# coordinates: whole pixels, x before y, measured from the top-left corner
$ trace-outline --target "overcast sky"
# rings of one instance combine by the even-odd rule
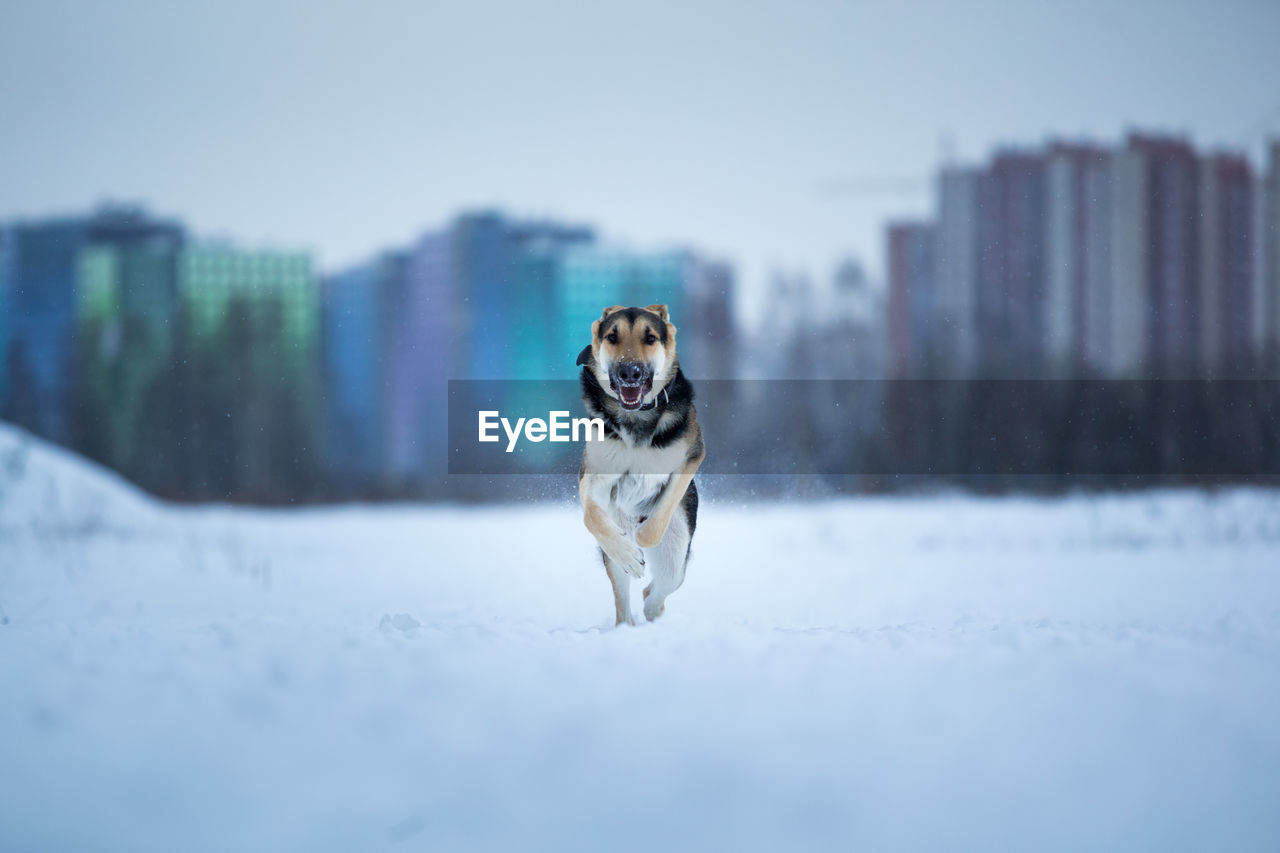
[[[1133,126],[1188,133],[1200,144],[1260,149],[1263,130],[1280,133],[1280,2],[1214,2],[788,2],[452,3],[200,2],[5,0],[0,5],[0,218],[78,211],[106,198],[140,201],[186,220],[198,233],[315,251],[328,269],[412,237],[466,207],[496,205],[518,214],[554,216],[596,224],[606,235],[643,248],[682,242],[735,260],[752,286],[774,267],[806,268],[823,278],[841,255],[855,254],[880,271],[884,220],[930,210],[928,184],[948,137],[960,159],[974,161],[1002,142],[1035,143],[1052,134],[1114,141]],[[918,178],[902,192],[832,196],[818,191],[825,180]]]

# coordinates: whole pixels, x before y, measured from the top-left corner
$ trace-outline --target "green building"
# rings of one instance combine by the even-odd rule
[[[231,493],[252,499],[277,500],[294,499],[296,491],[273,493],[282,483],[304,490],[317,470],[320,414],[320,289],[307,253],[240,249],[224,244],[193,244],[183,249],[177,263],[177,294],[184,335],[184,422],[191,424],[188,458],[198,469],[189,476],[207,497]]]
[[[243,343],[252,343],[283,361],[286,370],[297,366],[301,360],[310,357],[318,342],[320,320],[319,291],[310,256],[302,252],[248,251],[220,244],[196,244],[183,249],[177,271],[178,295],[186,315],[191,343],[196,347],[230,333]]]
[[[153,239],[130,242],[90,244],[81,250],[78,265],[76,321],[82,395],[82,414],[93,428],[85,430],[86,451],[113,467],[147,484],[152,469],[163,468],[166,461],[151,457],[155,449],[152,427],[156,414],[148,398],[157,392],[155,386],[172,361],[174,349],[175,274],[182,234],[176,231],[154,235]]]

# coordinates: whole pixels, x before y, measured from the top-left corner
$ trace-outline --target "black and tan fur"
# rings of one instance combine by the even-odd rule
[[[667,305],[651,305],[645,308],[611,306],[592,325],[592,342],[579,356],[583,401],[589,415],[605,422],[605,441],[587,442],[579,477],[579,491],[586,525],[599,544],[613,589],[617,624],[637,622],[630,611],[630,578],[642,578],[647,568],[652,579],[644,591],[644,615],[651,622],[663,613],[666,598],[683,583],[699,502],[693,478],[704,457],[704,446],[693,401],[693,388],[680,370],[676,352],[676,327],[669,321]]]

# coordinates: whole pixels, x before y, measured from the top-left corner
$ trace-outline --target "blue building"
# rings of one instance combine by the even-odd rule
[[[459,216],[451,228],[452,271],[458,291],[462,296],[458,304],[466,333],[461,339],[463,350],[461,361],[468,379],[504,379],[510,376],[514,355],[511,343],[516,321],[510,302],[512,294],[511,262],[509,240],[510,225],[499,213],[483,212]]]
[[[41,435],[62,443],[70,443],[73,437],[72,411],[76,357],[76,328],[77,282],[80,252],[87,239],[88,229],[86,219],[59,219],[36,224],[18,224],[5,229],[4,271],[0,274],[5,286],[5,364],[7,395],[6,415]]]
[[[8,343],[9,307],[7,285],[9,264],[7,255],[8,237],[7,229],[0,228],[0,417],[6,417],[9,411],[8,386]]]
[[[386,366],[385,378],[387,394],[385,471],[392,487],[417,493],[431,492],[440,487],[447,465],[445,417],[448,379],[460,376],[457,365],[467,343],[460,306],[465,302],[456,289],[456,259],[451,232],[443,231],[425,235],[409,249],[406,275],[387,284],[387,323],[383,337]]]
[[[567,369],[572,369],[576,354],[567,359],[558,348],[557,330],[561,323],[557,291],[560,270],[565,253],[577,248],[586,248],[594,243],[594,232],[586,228],[545,223],[528,223],[513,227],[510,237],[512,287],[506,308],[518,319],[507,344],[513,351],[508,377],[518,380],[534,380],[562,377]]]
[[[448,380],[454,379],[533,379],[555,377],[554,331],[558,326],[555,295],[560,256],[567,247],[588,245],[595,239],[591,229],[544,222],[515,222],[496,212],[478,212],[461,215],[446,228],[424,235],[403,252],[389,253],[330,278],[324,287],[323,328],[326,399],[327,469],[344,483],[385,493],[424,494],[441,485],[448,466],[447,431]]]
[[[590,228],[546,222],[515,222],[491,211],[460,215],[447,232],[448,272],[460,334],[453,361],[462,374],[450,378],[487,379],[546,378],[545,362],[552,354],[553,328],[558,321],[554,299],[559,258],[566,249],[591,245],[596,237]]]
[[[686,299],[697,270],[697,259],[687,251],[641,252],[592,246],[571,248],[563,254],[556,270],[553,302],[555,319],[552,349],[557,378],[573,378],[579,373],[574,361],[582,347],[590,343],[592,323],[600,318],[603,308],[613,305],[644,306],[651,304],[666,304],[677,327],[686,322]]]
[[[388,339],[400,305],[395,304],[402,293],[408,265],[408,255],[392,252],[327,279],[323,287],[322,332],[326,397],[325,403],[326,467],[344,485],[362,491],[378,486],[383,479],[388,439]]]
[[[4,228],[0,253],[0,290],[4,308],[3,357],[4,414],[45,437],[68,445],[77,443],[76,411],[81,377],[78,327],[86,265],[92,250],[104,247],[135,248],[160,240],[172,245],[180,244],[185,234],[179,225],[149,218],[142,210],[129,207],[106,207],[91,215],[18,223]],[[122,283],[121,297],[127,307],[139,301],[133,277]],[[171,301],[172,275],[162,279],[171,292],[158,295],[146,293],[147,300]],[[144,277],[149,285],[155,276]]]

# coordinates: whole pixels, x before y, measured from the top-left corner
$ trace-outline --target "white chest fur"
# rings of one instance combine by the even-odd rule
[[[673,475],[683,467],[686,448],[680,442],[663,449],[629,446],[618,438],[604,441],[588,443],[585,449],[585,463],[591,479],[590,490],[597,502],[608,507],[625,529],[635,523],[639,516],[646,514],[661,491]]]
[[[636,519],[640,516],[647,515],[651,507],[663,488],[670,479],[670,475],[642,474],[626,474],[615,478],[610,488],[611,505],[621,517],[628,519]]]

